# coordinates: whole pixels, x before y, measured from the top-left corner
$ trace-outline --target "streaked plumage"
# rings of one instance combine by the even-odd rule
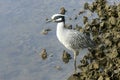
[[[59,41],[68,49],[74,52],[74,61],[75,73],[77,68],[76,65],[76,57],[80,50],[81,49],[87,48],[90,47],[94,47],[95,45],[93,41],[91,40],[89,36],[87,36],[80,32],[75,30],[67,29],[63,26],[65,26],[65,15],[60,14],[56,14],[51,17],[51,21],[57,22],[57,27],[56,34]]]

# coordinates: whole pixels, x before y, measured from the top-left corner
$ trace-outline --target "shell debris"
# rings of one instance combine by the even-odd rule
[[[63,51],[62,59],[64,63],[68,63],[71,58],[72,58],[70,54],[64,50]]]
[[[47,35],[50,30],[51,32],[51,29],[47,28],[49,29],[44,29],[40,32],[42,33],[40,34]]]
[[[98,17],[91,20],[91,22],[87,21],[90,20],[89,17],[83,16],[83,19],[84,27],[82,30],[84,33],[90,35],[91,32],[93,39],[96,43],[96,48],[91,49],[87,49],[89,50],[88,54],[84,56],[82,60],[80,60],[80,65],[79,63],[78,67],[81,71],[77,77],[77,78],[72,75],[67,79],[70,80],[120,80],[120,3],[112,5],[108,4],[107,1],[108,0],[95,0],[92,4],[86,3],[85,2],[84,7],[85,11],[89,11],[92,13],[97,13]],[[78,28],[75,29],[78,30]],[[81,15],[81,12],[80,13]]]
[[[42,49],[42,52],[41,50],[40,55],[43,60],[47,59],[47,54],[46,49]]]
[[[60,10],[60,14],[64,14],[68,11],[63,7],[61,7]]]

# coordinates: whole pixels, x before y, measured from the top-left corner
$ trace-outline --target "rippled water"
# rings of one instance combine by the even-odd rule
[[[83,9],[83,6],[85,2],[93,3],[91,2],[95,0],[0,0],[0,54],[1,52],[0,59],[0,80],[64,80],[66,79],[72,74],[73,70],[73,60],[69,60],[71,61],[67,64],[64,64],[61,59],[61,54],[64,49],[68,51],[68,50],[63,47],[58,41],[55,34],[56,24],[52,23],[48,24],[47,25],[45,19],[50,17],[52,15],[59,12],[60,7],[65,7],[67,10],[67,15],[71,17],[74,17],[79,11]],[[39,55],[39,54],[42,49],[42,48],[46,48],[48,53],[49,58],[48,56],[47,60],[43,61]],[[42,29],[47,29],[45,28],[49,28],[53,30],[48,33],[48,35],[42,35],[41,33]],[[82,20],[76,21],[68,21],[68,18],[66,23],[71,24],[75,24],[77,23],[82,25]],[[55,66],[59,66],[63,69],[59,71],[55,68]],[[113,3],[113,1],[120,2],[119,0],[109,0],[109,2]],[[79,55],[78,63],[79,61],[83,54]],[[80,53],[86,53],[84,52],[87,50],[85,50]],[[73,9],[77,9],[74,12]],[[54,55],[51,58],[50,55]],[[74,55],[70,52],[72,56]]]

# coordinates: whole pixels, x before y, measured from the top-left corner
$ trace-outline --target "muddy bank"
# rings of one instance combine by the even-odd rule
[[[76,76],[73,75],[68,78],[68,80],[120,80],[120,4],[109,5],[106,0],[96,0],[91,4],[85,3],[84,8],[86,10],[88,10],[93,13],[95,13],[99,16],[96,18],[92,19],[92,21],[88,21],[89,19],[89,17],[84,16],[84,24],[85,26],[83,30],[84,33],[90,35],[90,33],[92,34],[94,42],[96,43],[96,48],[92,49],[88,49],[89,51],[89,53],[83,57],[84,58],[80,61],[80,65],[77,67],[82,71]]]

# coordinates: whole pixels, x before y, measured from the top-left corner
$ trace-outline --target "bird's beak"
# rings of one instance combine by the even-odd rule
[[[46,23],[53,22],[55,21],[53,19],[49,19],[49,21],[48,19]]]

